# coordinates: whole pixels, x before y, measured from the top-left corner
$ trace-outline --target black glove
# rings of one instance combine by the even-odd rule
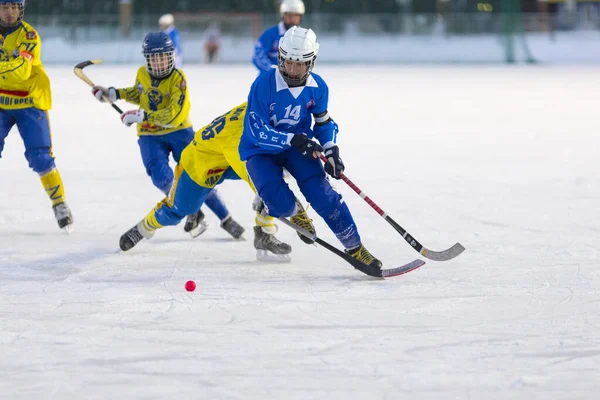
[[[310,139],[306,136],[302,134],[294,134],[294,135],[290,143],[293,147],[297,148],[303,156],[312,159],[318,159],[319,155],[324,149],[316,142]]]
[[[339,150],[338,146],[333,146],[325,151],[325,155],[328,161],[324,166],[324,170],[331,176],[336,179],[341,179],[341,173],[344,171],[345,167],[343,162],[339,155]]]

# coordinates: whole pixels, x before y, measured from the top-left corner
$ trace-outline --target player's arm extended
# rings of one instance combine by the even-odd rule
[[[27,80],[30,76],[32,71],[32,62],[30,58],[31,55],[23,54],[9,61],[0,62],[0,73],[1,79],[15,82]]]
[[[276,129],[269,125],[268,118],[265,122],[265,118],[258,113],[253,111],[248,111],[247,114],[246,124],[247,128],[255,140],[255,143],[261,148],[273,153],[278,153],[291,147],[290,143],[294,135],[293,133],[287,133]]]
[[[151,125],[155,125],[165,127],[176,127],[185,122],[189,114],[190,108],[190,102],[188,96],[185,80],[181,80],[173,87],[170,100],[166,108],[155,111],[150,111],[146,110],[146,121]]]
[[[253,57],[253,63],[260,71],[265,72],[270,70],[273,66],[269,58],[266,53],[273,40],[266,31],[257,41],[255,45]]]
[[[126,88],[121,88],[117,89],[117,99],[121,99],[133,104],[138,105],[140,104],[140,93],[138,88],[139,82],[136,80],[135,86]]]

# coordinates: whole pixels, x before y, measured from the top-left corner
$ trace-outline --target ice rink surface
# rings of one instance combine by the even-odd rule
[[[134,128],[125,128],[112,108],[97,102],[69,67],[48,67],[55,97],[51,118],[56,159],[76,221],[76,233],[68,236],[57,228],[49,202],[36,175],[28,169],[18,131],[10,133],[0,163],[0,399],[595,399],[600,391],[600,272],[598,268],[600,211],[598,94],[600,90],[600,70],[596,67],[346,67],[317,65],[316,70],[330,86],[330,113],[340,126],[339,143],[348,176],[424,245],[438,251],[460,241],[468,250],[458,258],[444,263],[431,261],[413,273],[383,281],[364,276],[324,249],[304,244],[283,225],[278,236],[293,245],[292,264],[277,265],[257,263],[252,243],[252,193],[242,181],[229,181],[219,187],[235,218],[247,228],[247,242],[233,242],[219,226],[215,216],[206,210],[211,229],[194,241],[179,227],[164,229],[126,254],[118,251],[118,237],[137,222],[161,199],[142,166]],[[256,72],[250,67],[189,67],[185,69],[192,99],[192,121],[197,129],[244,100]],[[336,183],[351,208],[367,247],[390,268],[420,256],[384,221],[341,181]],[[137,66],[103,66],[91,66],[86,71],[99,85],[132,86]],[[320,237],[340,246],[322,221],[315,220]],[[184,282],[193,278],[199,287],[192,294],[184,291]]]

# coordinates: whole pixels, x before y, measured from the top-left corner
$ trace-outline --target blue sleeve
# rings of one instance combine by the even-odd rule
[[[278,153],[291,148],[290,142],[293,134],[284,132],[274,128],[270,125],[268,98],[269,100],[268,85],[268,79],[261,79],[265,76],[259,76],[252,86],[248,99],[247,115],[245,121],[245,132],[248,132],[253,143],[262,149],[270,153]]]
[[[274,39],[272,37],[270,30],[267,30],[260,36],[255,45],[253,57],[252,62],[261,72],[265,72],[271,69],[273,64],[269,58],[267,54],[272,43]]]
[[[316,102],[311,112],[315,120],[315,123],[313,129],[314,136],[325,149],[331,147],[336,144],[339,127],[329,115],[328,108],[328,87],[322,79],[318,79],[319,91]]]
[[[175,48],[176,52],[180,54],[181,54],[181,39],[179,31],[177,29],[173,29],[170,33],[169,37],[170,36]]]

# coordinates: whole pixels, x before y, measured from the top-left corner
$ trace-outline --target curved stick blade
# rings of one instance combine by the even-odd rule
[[[448,249],[441,251],[435,251],[424,248],[420,251],[420,254],[429,259],[436,261],[445,261],[450,260],[460,255],[466,249],[459,243],[457,243]]]

